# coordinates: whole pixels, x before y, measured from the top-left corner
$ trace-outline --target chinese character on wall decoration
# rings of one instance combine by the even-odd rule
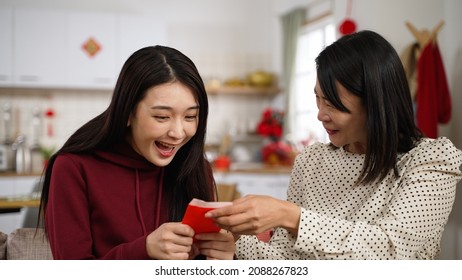
[[[82,46],[83,51],[90,57],[93,57],[100,52],[102,48],[101,45],[93,38],[91,37],[85,41]]]

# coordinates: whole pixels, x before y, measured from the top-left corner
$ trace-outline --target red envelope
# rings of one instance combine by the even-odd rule
[[[191,226],[194,230],[196,234],[202,233],[219,232],[220,228],[216,226],[213,220],[209,218],[204,217],[205,213],[211,210],[222,207],[232,205],[232,202],[208,202],[198,199],[194,199],[189,203],[182,221],[182,223]]]

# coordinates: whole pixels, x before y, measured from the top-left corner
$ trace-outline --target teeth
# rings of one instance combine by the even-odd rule
[[[166,144],[162,142],[158,142],[160,146],[161,145],[163,147],[170,149],[174,149],[175,146],[173,146]]]

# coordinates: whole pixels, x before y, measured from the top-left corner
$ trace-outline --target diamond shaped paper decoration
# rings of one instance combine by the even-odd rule
[[[90,57],[94,57],[96,54],[100,52],[101,48],[101,46],[94,38],[90,37],[90,38],[86,40],[82,46],[82,48],[86,54]]]

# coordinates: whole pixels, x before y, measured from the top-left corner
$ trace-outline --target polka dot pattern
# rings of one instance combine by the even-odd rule
[[[327,144],[317,143],[307,147],[297,158],[291,176],[288,192],[288,199],[301,207],[301,215],[298,236],[294,236],[282,228],[277,228],[269,243],[260,242],[253,236],[242,236],[237,243],[237,256],[241,259],[434,259],[440,251],[440,239],[455,199],[456,183],[462,179],[461,165],[462,161],[462,152],[453,145],[449,139],[442,137],[436,139],[423,138],[413,150],[398,156],[398,179],[391,171],[384,180],[372,184],[355,186],[355,182],[361,172],[365,155],[352,154]]]

